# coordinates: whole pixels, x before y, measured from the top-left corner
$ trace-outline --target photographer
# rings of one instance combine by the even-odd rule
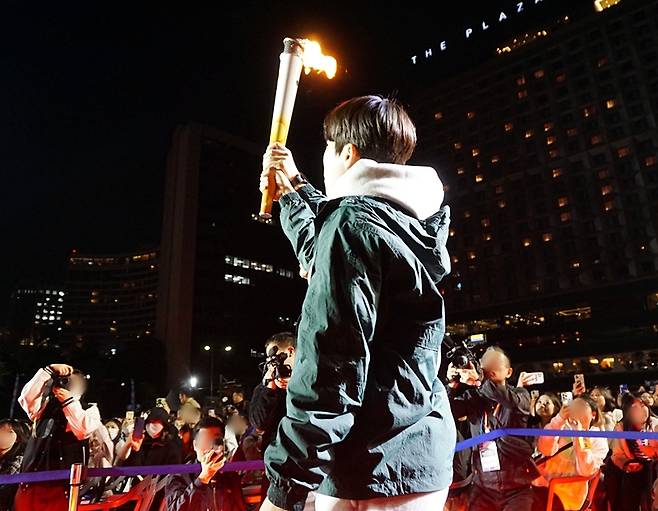
[[[166,488],[165,498],[167,511],[203,511],[210,510],[235,511],[245,509],[239,485],[231,484],[231,480],[223,481],[234,474],[217,474],[226,461],[226,454],[223,446],[224,430],[224,424],[217,418],[208,416],[202,419],[195,428],[193,444],[194,452],[185,462],[190,463],[198,463],[202,466],[198,475],[184,474],[171,476]]]
[[[286,415],[286,389],[294,365],[296,344],[296,337],[290,332],[282,332],[270,336],[265,343],[265,351],[268,358],[265,364],[263,381],[254,388],[249,410],[250,423],[262,435],[261,446],[262,453],[275,437],[279,422]],[[267,478],[263,478],[261,490],[263,500],[265,499],[269,485]],[[284,360],[283,353],[287,355]]]
[[[526,389],[514,387],[506,383],[513,373],[508,356],[498,347],[489,347],[481,358],[482,377],[470,362],[466,368],[458,369],[451,364],[448,369],[451,391],[450,400],[454,417],[466,417],[473,437],[483,434],[492,430],[506,428],[526,428],[530,411],[530,395]],[[506,436],[492,441],[486,442],[474,448],[472,457],[473,479],[469,507],[469,511],[528,511],[532,508],[533,496],[530,482],[539,475],[531,459],[533,449],[532,444],[522,437]],[[454,396],[454,390],[460,383],[454,379],[458,374],[461,381],[472,387],[458,396]]]
[[[30,419],[35,422],[23,456],[22,472],[68,469],[74,463],[86,463],[89,457],[88,438],[102,425],[98,408],[94,405],[87,406],[80,401],[86,390],[86,380],[83,373],[66,364],[53,364],[37,371],[35,375],[24,387],[19,398],[19,403]],[[68,510],[68,482],[56,481],[51,483],[21,484],[15,498],[15,511],[48,510]]]

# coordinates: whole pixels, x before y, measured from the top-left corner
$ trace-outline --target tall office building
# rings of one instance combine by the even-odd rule
[[[69,255],[66,282],[66,305],[64,317],[63,340],[78,346],[100,343],[111,346],[112,342],[134,341],[154,335],[158,277],[158,253],[156,249],[135,252],[108,255],[80,254],[75,250]]]
[[[485,332],[489,341],[509,349],[520,368],[544,370],[549,378],[565,379],[575,372],[588,373],[594,380],[627,379],[630,371],[655,370],[658,360],[658,138],[658,1],[594,1],[587,13],[575,18],[565,15],[491,48],[491,59],[430,88],[414,101],[420,141],[416,161],[438,167],[453,214],[448,246],[454,269],[444,288],[450,335],[456,338]]]
[[[55,342],[62,330],[65,292],[62,286],[42,285],[24,285],[16,288],[11,294],[9,308],[8,332],[7,339],[16,344],[23,346],[47,346]]]
[[[257,378],[256,363],[248,363],[251,350],[262,351],[265,338],[275,332],[292,328],[299,312],[306,284],[299,276],[297,264],[292,250],[277,224],[260,221],[256,215],[260,202],[258,187],[263,147],[207,126],[192,123],[176,128],[168,157],[161,246],[161,265],[156,335],[166,343],[169,381],[175,385],[194,373],[198,377],[199,385],[207,387],[210,354],[202,348],[208,346],[219,354],[214,361],[215,372],[245,380]],[[244,374],[252,368],[254,374]]]

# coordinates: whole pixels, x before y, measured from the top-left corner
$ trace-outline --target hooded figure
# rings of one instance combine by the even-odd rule
[[[451,271],[446,245],[450,216],[449,206],[442,206],[444,188],[434,168],[405,165],[415,145],[415,129],[399,103],[375,96],[365,96],[341,104],[326,117],[324,171],[327,197],[315,189],[297,172],[289,152],[284,146],[271,145],[264,159],[264,169],[276,167],[281,225],[310,281],[298,326],[296,367],[287,389],[287,414],[279,425],[277,437],[265,453],[267,473],[271,483],[263,509],[298,509],[309,491],[318,490],[316,503],[333,510],[344,499],[365,501],[363,509],[411,505],[410,509],[442,509],[452,477],[452,463],[456,432],[445,388],[438,378],[441,345],[445,329],[443,300],[438,284]]]

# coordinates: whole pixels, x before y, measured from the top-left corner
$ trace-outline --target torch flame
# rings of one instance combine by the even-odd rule
[[[337,63],[335,58],[323,54],[319,42],[304,39],[299,41],[303,47],[303,60],[304,70],[306,74],[310,74],[311,70],[315,70],[319,73],[324,72],[327,78],[331,79],[335,77],[337,70]]]

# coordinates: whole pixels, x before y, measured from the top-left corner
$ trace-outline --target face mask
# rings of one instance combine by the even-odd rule
[[[119,429],[116,427],[108,427],[107,429],[111,440],[115,440],[117,437],[119,433]]]
[[[150,437],[155,438],[161,433],[164,427],[162,424],[154,423],[148,423],[145,428]]]

